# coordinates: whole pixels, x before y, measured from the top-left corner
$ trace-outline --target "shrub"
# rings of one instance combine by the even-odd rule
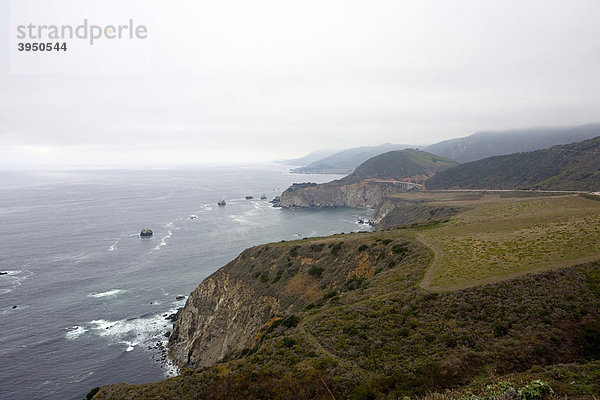
[[[323,247],[324,247],[324,243],[320,243],[322,244],[311,244],[309,248],[312,252],[318,252],[322,251]]]
[[[348,291],[353,290],[360,288],[363,284],[365,280],[366,279],[362,278],[353,277],[344,283],[344,289]]]
[[[501,337],[507,334],[509,328],[508,327],[508,326],[503,323],[499,322],[496,322],[493,326],[494,336],[497,337]]]
[[[317,266],[313,266],[308,270],[308,274],[313,276],[317,278],[321,278],[324,270],[323,267]]]
[[[278,282],[281,278],[284,271],[285,270],[281,269],[280,270],[279,269],[275,278],[274,278],[272,282],[273,284]]]
[[[335,256],[337,255],[342,246],[344,242],[339,242],[337,243],[331,247],[331,254]]]
[[[264,271],[260,277],[260,281],[263,283],[266,283],[267,282],[269,278],[268,277],[268,273],[266,270],[265,273]]]
[[[600,358],[600,321],[596,321],[596,322],[590,325],[583,329],[579,336],[579,342],[582,354],[585,358],[594,360]]]
[[[358,251],[361,252],[367,249],[368,249],[368,245],[364,244],[363,244],[358,247]]]
[[[335,290],[329,292],[323,296],[323,300],[328,300],[326,299],[332,298],[338,295],[338,292]]]
[[[393,246],[392,250],[395,254],[404,255],[407,251],[408,253],[408,248],[404,245],[400,244],[397,244]]]
[[[287,328],[291,328],[297,326],[298,322],[299,324],[300,319],[298,316],[294,315],[291,315],[282,321],[282,325]]]
[[[390,239],[386,239],[382,240],[382,242],[385,246],[386,245],[392,242],[394,240]]]
[[[297,250],[301,247],[299,246],[295,246],[291,248],[289,252],[290,256],[294,257],[298,256],[298,252]]]
[[[548,399],[554,393],[552,389],[546,382],[539,380],[533,380],[533,381],[518,391],[522,400],[541,400]]]

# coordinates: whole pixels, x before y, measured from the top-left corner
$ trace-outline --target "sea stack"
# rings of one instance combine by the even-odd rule
[[[153,235],[153,231],[150,229],[145,228],[141,230],[140,237],[151,237]]]

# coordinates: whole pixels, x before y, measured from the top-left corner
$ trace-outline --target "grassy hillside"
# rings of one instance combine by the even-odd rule
[[[449,140],[437,143],[424,149],[428,152],[450,158],[459,162],[464,163],[478,160],[493,156],[532,151],[550,147],[561,144],[566,144],[585,140],[600,136],[600,123],[579,126],[559,128],[544,128],[513,130],[498,132],[479,132],[466,137]]]
[[[425,179],[436,172],[444,170],[457,165],[457,163],[451,160],[415,149],[406,149],[404,150],[391,151],[369,159],[360,165],[348,176],[338,181],[339,183],[344,184],[352,183],[371,178],[397,180],[408,178]]]
[[[349,149],[333,154],[329,156],[313,162],[303,167],[294,169],[293,172],[300,173],[322,173],[345,174],[349,174],[359,165],[369,159],[378,155],[391,151],[413,147],[415,146],[400,144],[392,144],[388,143],[377,146],[366,146]]]
[[[427,189],[470,189],[474,188],[487,189],[513,189],[517,188],[532,189],[576,190],[591,191],[600,190],[600,137],[567,145],[555,146],[549,149],[494,157],[461,165],[438,173],[427,181]]]
[[[516,398],[539,399],[550,396],[534,379],[542,379],[551,385],[557,398],[591,398],[600,391],[600,262],[592,249],[598,249],[600,202],[576,196],[526,197],[521,193],[490,194],[438,193],[404,193],[403,201],[454,208],[453,215],[411,226],[368,233],[339,235],[259,246],[247,250],[238,258],[239,278],[281,296],[283,302],[295,304],[290,312],[271,317],[253,344],[232,361],[212,367],[184,371],[180,376],[161,382],[139,385],[116,384],[102,388],[93,399],[392,399],[418,395],[432,399],[471,398],[501,399]],[[498,250],[515,235],[522,235],[508,253]],[[473,246],[458,246],[454,241],[462,238]],[[568,261],[564,266],[557,266],[555,261]],[[582,257],[589,257],[589,261],[578,264]],[[430,290],[434,283],[443,289]],[[525,275],[528,269],[537,273]]]

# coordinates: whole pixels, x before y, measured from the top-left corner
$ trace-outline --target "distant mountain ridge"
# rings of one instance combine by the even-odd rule
[[[314,151],[302,157],[294,159],[280,160],[274,161],[281,164],[297,166],[305,166],[320,160],[328,157],[341,151],[342,150],[336,149],[323,149]]]
[[[600,137],[566,145],[558,145],[547,149],[492,157],[464,164],[439,172],[426,182],[427,189],[536,189],[561,190],[600,191]]]
[[[290,172],[312,174],[320,173],[343,174],[349,174],[357,167],[364,162],[371,158],[390,151],[399,150],[417,147],[412,145],[400,144],[393,144],[387,143],[379,146],[366,146],[349,149],[334,154],[299,168],[294,169]]]
[[[585,140],[600,136],[600,122],[572,127],[537,128],[521,129],[493,132],[478,132],[466,137],[447,140],[428,146],[424,150],[430,153],[450,158],[461,163],[474,161],[493,156],[538,150],[561,144],[566,144]]]

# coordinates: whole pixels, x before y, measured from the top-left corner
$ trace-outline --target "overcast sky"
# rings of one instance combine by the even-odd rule
[[[8,0],[0,0],[0,33],[6,38],[0,45],[0,168],[15,167],[153,165],[200,162],[261,161],[301,156],[315,149],[376,145],[387,142],[423,145],[484,130],[582,124],[600,121],[600,0],[566,0],[356,1],[347,0],[127,1],[130,17],[148,27],[148,37],[131,56],[148,57],[148,68],[137,73],[70,73],[43,75],[10,73],[9,38],[13,37]],[[95,17],[93,9],[83,8],[67,12],[73,25]],[[105,16],[114,12],[119,23],[125,15],[118,3],[94,2],[104,5]],[[108,57],[107,65],[125,66],[128,62]],[[50,16],[55,1],[42,1]]]

